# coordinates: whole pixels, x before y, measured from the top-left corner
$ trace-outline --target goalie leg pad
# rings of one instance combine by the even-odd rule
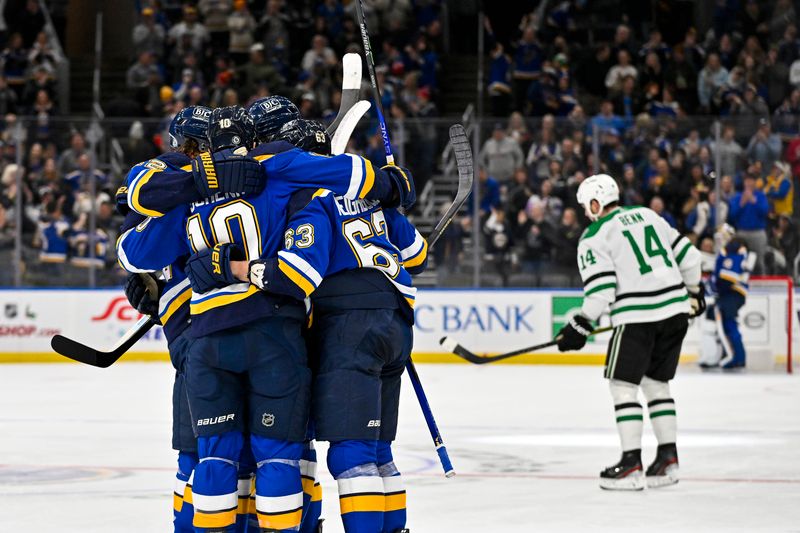
[[[641,449],[641,442],[643,423],[643,409],[637,398],[638,389],[637,385],[612,378],[609,383],[615,411],[616,423],[623,452]]]

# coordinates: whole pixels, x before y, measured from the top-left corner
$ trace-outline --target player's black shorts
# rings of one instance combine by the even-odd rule
[[[179,451],[188,452],[195,452],[197,448],[196,439],[193,432],[192,423],[185,383],[185,362],[188,354],[189,338],[187,329],[169,344],[169,352],[171,361],[176,371],[173,388],[172,401],[173,414],[172,425],[172,448]]]
[[[296,316],[274,316],[263,318],[243,326],[229,329],[191,340],[186,369],[186,383],[195,431],[198,436],[216,435],[233,430],[243,431],[273,439],[300,442],[305,438],[310,408],[310,394],[311,374],[307,364],[305,343],[300,331],[306,316],[301,306]]]
[[[312,392],[312,413],[317,440],[335,441],[355,439],[393,441],[396,435],[401,377],[411,352],[413,337],[412,328],[399,309],[349,309],[340,311],[315,313],[312,329],[309,333],[309,350],[314,352],[312,358],[316,360],[315,376]]]
[[[681,346],[688,328],[688,314],[681,314],[657,322],[626,324],[615,327],[609,345],[605,365],[605,378],[624,381],[638,385],[643,376],[660,381],[668,381],[674,378],[679,360]]]

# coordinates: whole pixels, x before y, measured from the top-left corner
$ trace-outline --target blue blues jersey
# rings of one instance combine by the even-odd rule
[[[155,214],[159,213],[156,209],[176,201],[178,206],[183,199],[180,195],[170,194],[170,183],[182,180],[192,180],[190,158],[181,152],[168,152],[150,160],[139,163],[133,167],[126,177],[126,182],[128,205],[134,210],[126,219],[121,229],[123,234],[146,220],[143,211]],[[188,254],[183,254],[161,270],[161,276],[165,284],[160,294],[158,316],[168,343],[170,343],[189,327],[190,321],[189,301],[191,297],[190,283],[184,269]]]
[[[73,265],[81,267],[88,267],[92,265],[99,268],[104,267],[108,248],[108,234],[99,228],[95,231],[93,247],[90,241],[90,232],[86,229],[74,231],[70,239],[72,252],[70,261]]]
[[[40,222],[39,232],[40,231],[41,250],[39,254],[39,258],[41,262],[54,263],[62,263],[66,261],[67,256],[69,249],[69,244],[68,239],[71,229],[70,223],[64,218],[56,220],[52,220],[45,222]]]
[[[171,208],[200,199],[195,187],[191,170],[191,159],[186,155],[179,152],[168,152],[157,157],[134,165],[126,177],[127,197],[128,206],[134,211],[142,215],[158,217]]]
[[[411,274],[424,269],[427,256],[427,243],[409,221],[393,209],[383,210],[375,200],[350,200],[335,195],[329,190],[321,189],[315,192],[308,204],[291,217],[285,231],[283,249],[279,251],[275,262],[266,266],[271,272],[265,271],[267,290],[276,290],[297,298],[310,297],[316,304],[316,297],[333,298],[347,307],[376,306],[365,301],[375,297],[375,291],[380,292],[380,286],[359,289],[358,284],[364,280],[336,277],[341,272],[368,269],[381,273],[390,286],[389,292],[397,291],[410,310],[414,307],[416,290],[412,284]]]
[[[118,257],[123,267],[130,272],[158,270],[174,262],[177,258],[224,243],[235,243],[243,250],[248,260],[264,257],[274,257],[282,246],[287,206],[293,193],[304,188],[326,186],[336,193],[353,198],[363,198],[372,190],[378,175],[368,160],[349,154],[325,158],[295,148],[272,154],[276,147],[268,144],[257,147],[249,155],[262,163],[267,173],[267,186],[261,194],[244,196],[232,193],[222,193],[201,201],[175,208],[158,218],[153,217],[123,234],[118,243]],[[268,294],[247,283],[237,283],[201,294],[191,294],[192,335],[201,336],[271,315],[280,304],[275,295]],[[383,187],[389,187],[388,178],[384,177]],[[277,148],[285,150],[286,143],[271,143],[284,145]]]
[[[720,296],[733,292],[738,293],[746,297],[748,289],[748,284],[750,273],[748,265],[748,251],[743,246],[737,250],[731,251],[722,251],[717,258],[712,280],[716,293]]]

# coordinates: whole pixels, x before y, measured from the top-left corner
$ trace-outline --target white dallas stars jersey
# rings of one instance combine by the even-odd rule
[[[615,209],[589,226],[581,238],[578,249],[578,263],[584,286],[584,301],[582,311],[589,319],[597,320],[606,306],[610,306],[611,321],[613,326],[630,323],[654,322],[691,311],[687,286],[695,288],[700,282],[700,253],[686,238],[682,236],[654,211],[642,206]]]

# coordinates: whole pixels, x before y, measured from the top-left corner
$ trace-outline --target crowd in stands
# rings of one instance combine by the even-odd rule
[[[570,39],[581,2],[555,2],[549,11],[524,14],[515,36],[505,42],[493,33],[491,21],[485,21],[489,47],[487,90],[493,115],[501,117],[486,134],[480,153],[480,222],[486,263],[494,264],[503,284],[564,283],[564,277],[548,276],[556,270],[574,283],[577,277],[576,248],[587,219],[574,196],[579,185],[587,176],[601,172],[614,176],[620,185],[622,205],[648,205],[706,251],[713,251],[713,230],[727,221],[759,256],[756,273],[789,274],[799,250],[797,189],[800,164],[800,45],[792,2],[749,2],[716,1],[715,24],[701,37],[693,27],[668,44],[657,27],[639,33],[626,23],[618,24],[609,40],[583,46]],[[440,262],[458,271],[458,260],[440,255]],[[468,218],[455,231],[472,232]],[[717,210],[716,186],[720,186],[720,214]]]

